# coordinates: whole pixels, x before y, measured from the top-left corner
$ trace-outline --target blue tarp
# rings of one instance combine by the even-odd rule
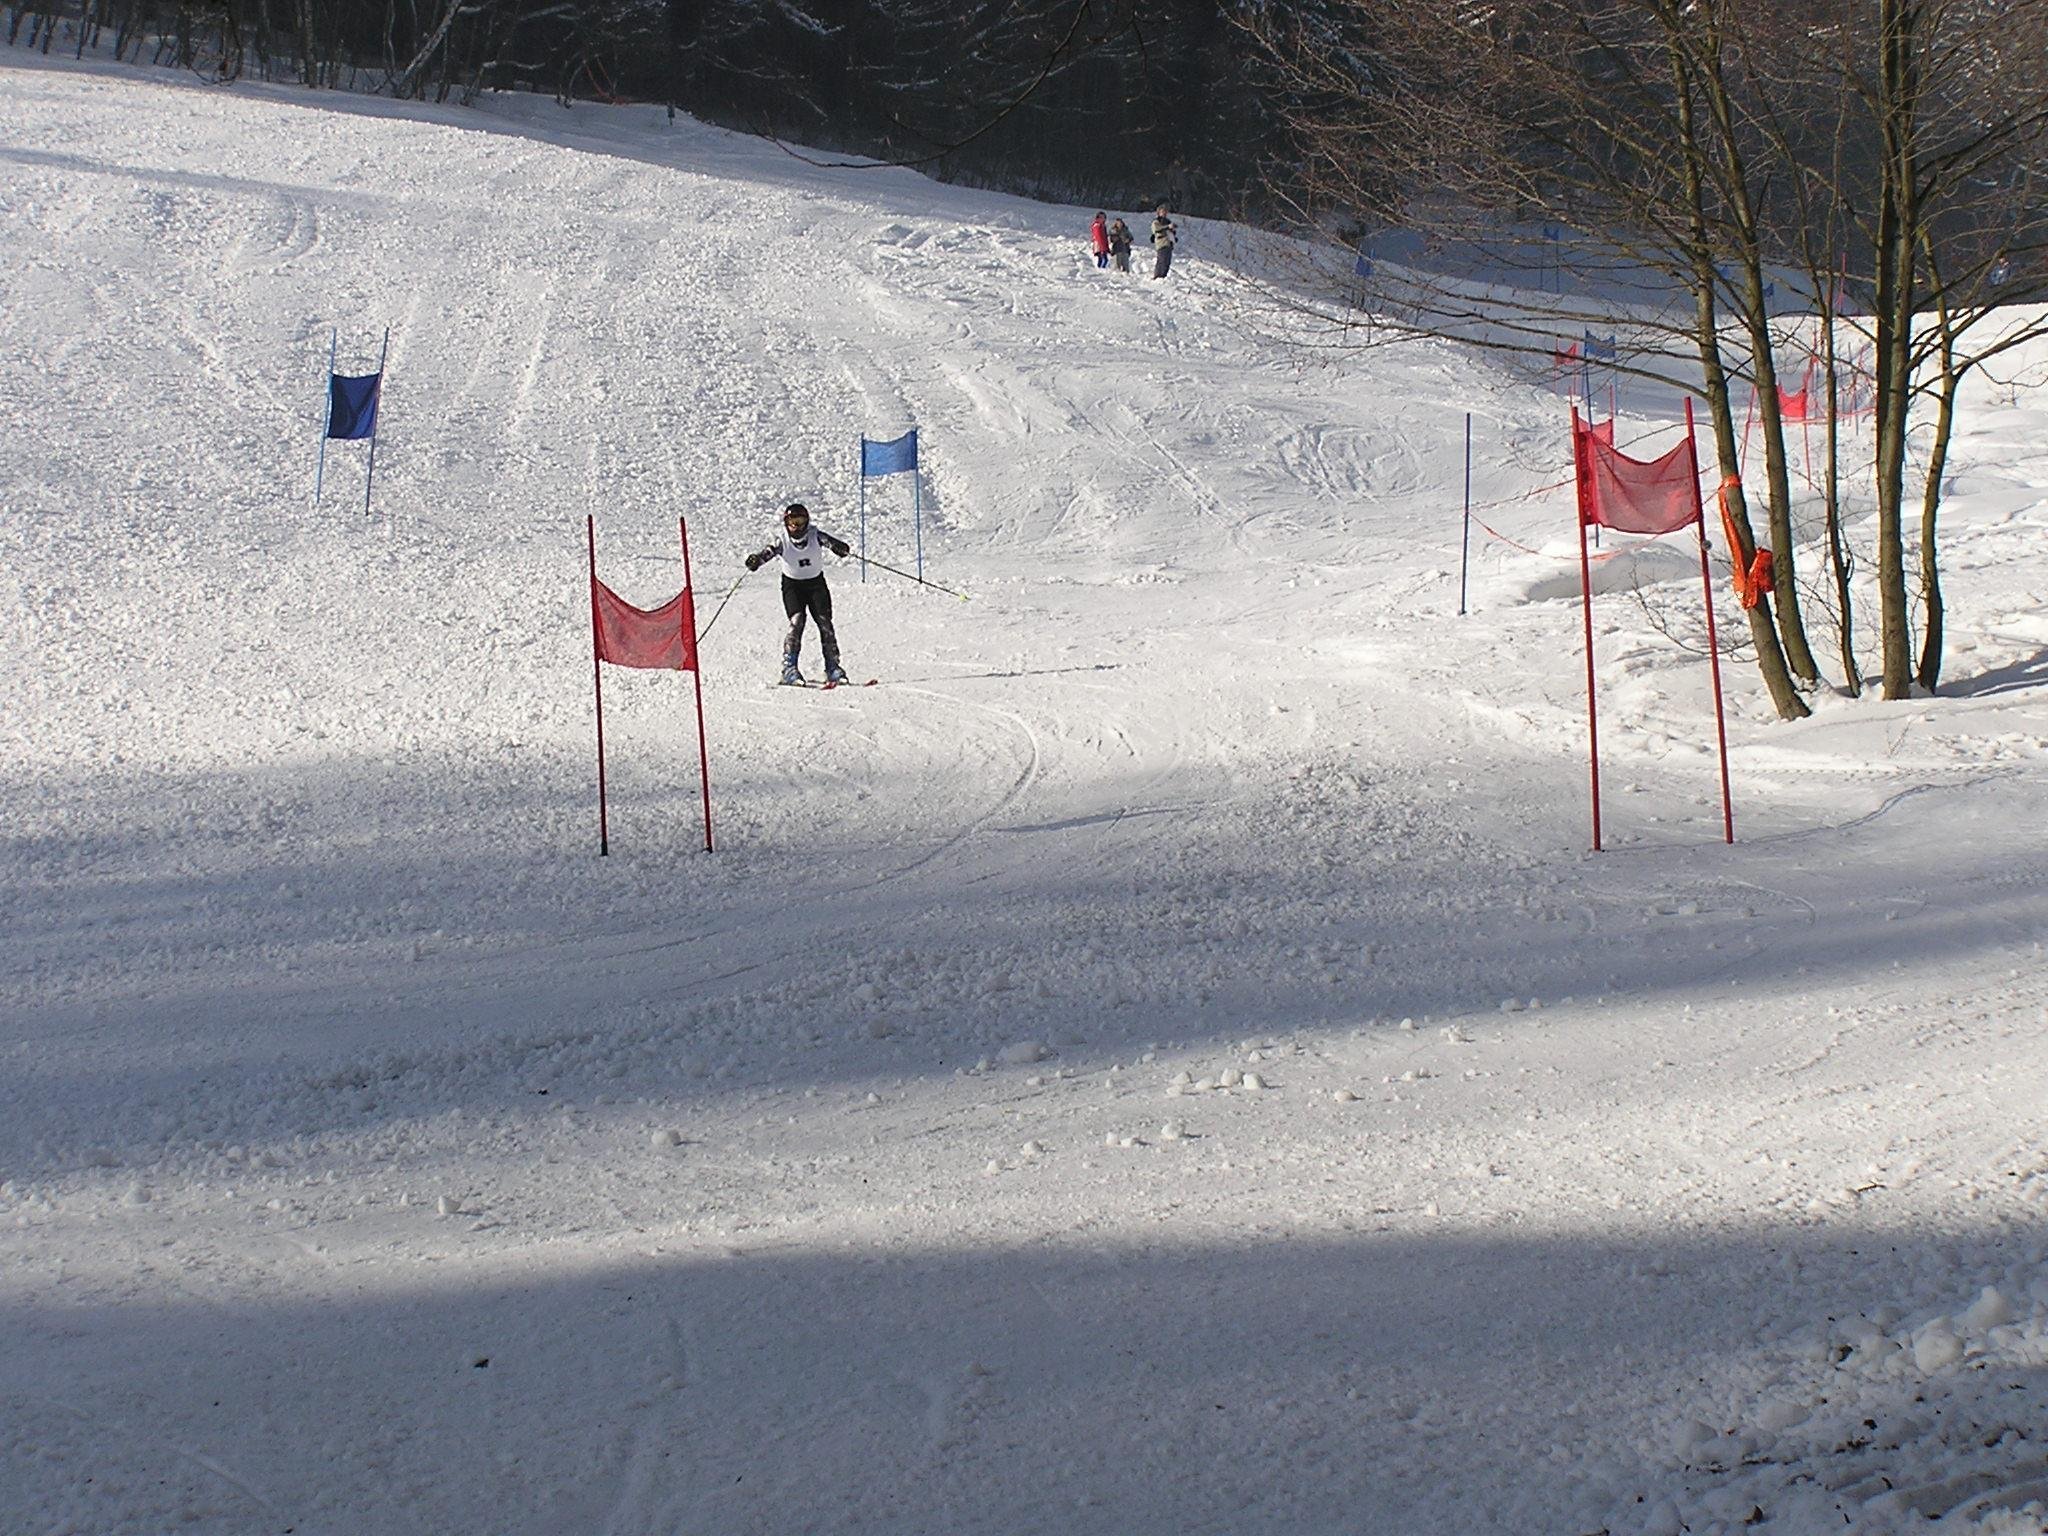
[[[381,373],[363,376],[330,375],[330,408],[327,432],[328,438],[350,440],[366,439],[374,436],[381,381]]]
[[[878,442],[862,439],[862,462],[861,471],[863,478],[916,470],[918,463],[917,431],[913,429],[898,439],[888,442]]]

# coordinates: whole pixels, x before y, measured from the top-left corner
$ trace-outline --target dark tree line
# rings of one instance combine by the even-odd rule
[[[9,43],[185,67],[219,81],[249,75],[418,98],[469,100],[488,89],[546,90],[563,102],[606,100],[663,103],[722,124],[829,150],[915,164],[940,178],[1134,208],[1162,199],[1192,211],[1219,214],[1258,204],[1262,168],[1278,140],[1277,120],[1246,66],[1244,36],[1232,25],[1232,0],[687,0],[26,0],[9,8]]]

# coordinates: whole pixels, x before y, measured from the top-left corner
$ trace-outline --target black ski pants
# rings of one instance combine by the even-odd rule
[[[782,594],[789,625],[784,648],[784,663],[786,667],[796,666],[808,616],[815,618],[825,666],[828,672],[840,668],[840,654],[832,617],[831,595],[824,575],[798,581],[785,575],[782,579]]]

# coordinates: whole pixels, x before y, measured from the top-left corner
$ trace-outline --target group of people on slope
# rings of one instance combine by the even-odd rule
[[[1121,217],[1111,221],[1099,210],[1091,221],[1090,238],[1098,269],[1105,269],[1113,265],[1117,271],[1129,272],[1133,239],[1132,232]],[[1168,274],[1178,233],[1165,205],[1160,205],[1152,224],[1150,238],[1156,254],[1153,278],[1164,278]]]

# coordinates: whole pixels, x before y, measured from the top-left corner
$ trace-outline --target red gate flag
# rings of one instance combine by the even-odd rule
[[[702,693],[686,522],[679,518],[678,529],[683,568],[683,588],[675,598],[651,611],[626,603],[598,579],[596,571],[594,517],[586,516],[590,601],[593,630],[593,684],[596,724],[601,855],[608,855],[608,806],[601,676],[603,662],[634,668],[685,670],[694,673],[706,852],[713,849],[708,776],[708,749],[704,733]]]
[[[658,609],[646,610],[627,603],[593,575],[592,590],[597,659],[624,667],[696,671],[695,621],[692,594],[687,588]]]
[[[1701,515],[1697,465],[1690,436],[1657,460],[1643,461],[1624,454],[1613,445],[1612,421],[1595,428],[1574,418],[1581,522],[1626,532],[1655,535],[1671,532],[1698,520]]]
[[[1685,403],[1686,436],[1674,449],[1653,462],[1634,459],[1614,448],[1611,417],[1604,431],[1582,420],[1574,405],[1571,424],[1579,517],[1587,683],[1593,850],[1602,849],[1601,802],[1591,581],[1586,528],[1604,526],[1627,532],[1658,535],[1692,525],[1698,537],[1722,783],[1725,841],[1733,843],[1732,803],[1716,629],[1690,396]]]

